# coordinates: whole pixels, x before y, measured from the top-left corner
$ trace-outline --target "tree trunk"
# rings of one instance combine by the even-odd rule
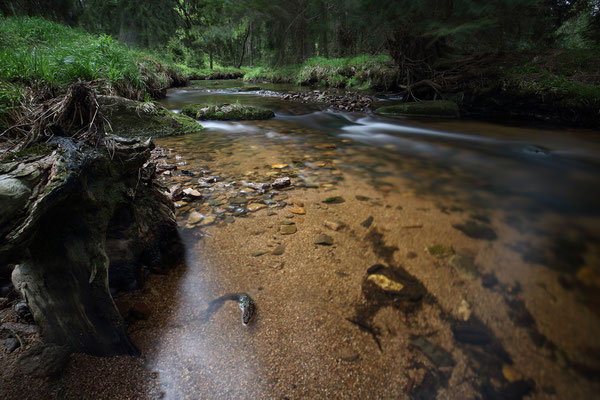
[[[329,59],[328,42],[328,38],[327,36],[328,32],[327,19],[328,21],[327,13],[327,9],[326,2],[322,0],[321,5],[321,38],[319,48],[319,55]]]
[[[249,24],[242,46],[242,51],[239,62],[237,66],[238,70],[242,65],[246,49],[246,44],[251,31],[251,27]]]
[[[176,234],[176,224],[171,208],[152,186],[153,174],[141,168],[148,159],[153,146],[150,141],[130,140],[120,145],[122,139],[115,139],[114,146],[110,151],[101,146],[95,149],[80,149],[70,139],[60,138],[58,151],[18,166],[15,170],[0,176],[0,198],[9,200],[1,216],[3,223],[0,232],[0,264],[7,262],[18,263],[12,274],[13,284],[26,301],[47,342],[68,346],[71,351],[96,355],[137,354],[127,335],[125,324],[114,303],[109,290],[109,266],[112,281],[113,266],[109,257],[132,255],[121,268],[133,275],[135,266],[150,259],[162,260],[161,252],[171,247],[169,238]],[[131,234],[117,246],[118,252],[111,251],[107,240],[124,230]],[[124,220],[122,209],[132,210],[133,216]]]

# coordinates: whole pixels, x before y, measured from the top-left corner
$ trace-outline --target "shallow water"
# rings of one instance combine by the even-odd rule
[[[152,277],[145,300],[156,308],[151,318],[133,325],[132,338],[143,351],[148,368],[158,373],[159,386],[165,398],[475,398],[520,398],[527,392],[533,398],[592,398],[600,389],[600,321],[598,289],[600,285],[600,132],[507,126],[471,121],[416,121],[328,111],[324,106],[287,101],[258,92],[237,92],[240,81],[209,82],[171,91],[162,104],[177,112],[185,104],[201,102],[235,102],[272,108],[277,116],[269,121],[203,122],[206,134],[156,140],[165,153],[158,161],[178,165],[178,170],[162,177],[164,183],[202,191],[203,198],[177,203],[177,215],[186,249],[186,263],[167,276]],[[229,301],[205,322],[201,316],[211,300],[229,292],[246,292],[257,302],[258,315],[248,327],[241,326],[238,305]],[[247,184],[271,182],[278,177],[291,177],[291,188],[260,193]],[[322,233],[332,238],[333,246],[314,244]],[[294,222],[296,233],[282,235],[282,225]],[[294,90],[293,86],[258,85],[267,90]]]

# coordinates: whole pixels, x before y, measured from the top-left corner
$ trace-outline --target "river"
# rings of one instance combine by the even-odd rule
[[[181,236],[186,248],[185,264],[166,275],[152,276],[139,300],[153,309],[148,320],[134,323],[129,333],[142,352],[144,367],[154,375],[147,395],[170,399],[225,398],[442,398],[446,399],[497,398],[592,398],[600,391],[600,294],[600,132],[495,124],[466,120],[417,120],[382,118],[371,114],[335,112],[322,105],[288,101],[256,91],[239,92],[242,81],[205,82],[170,91],[162,105],[177,112],[188,103],[239,103],[272,108],[276,117],[267,121],[202,122],[206,134],[156,139],[164,157],[158,161],[178,165],[178,169],[162,176],[165,185],[197,189],[203,198],[176,204]],[[228,293],[248,293],[257,304],[257,315],[248,326],[241,325],[238,304],[228,301],[207,319],[202,318],[211,300]],[[292,186],[261,193],[258,184],[289,176]],[[261,85],[263,89],[282,91],[296,89],[286,85]]]

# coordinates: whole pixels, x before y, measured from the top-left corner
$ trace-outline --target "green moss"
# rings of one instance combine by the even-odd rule
[[[451,101],[442,100],[440,101],[427,101],[404,103],[391,106],[387,106],[376,109],[375,113],[384,116],[413,116],[438,117],[455,118],[459,116],[459,110],[457,104]]]
[[[182,113],[193,118],[200,120],[253,120],[268,119],[274,117],[274,112],[268,109],[241,105],[239,104],[224,104],[218,105],[195,104],[183,106]]]
[[[52,152],[52,147],[45,143],[40,143],[20,150],[14,153],[9,154],[5,156],[2,160],[2,162],[8,162],[20,159],[32,157],[40,156],[48,154]]]
[[[113,96],[99,96],[98,100],[102,110],[109,120],[114,134],[118,136],[129,137],[159,137],[199,133],[204,129],[197,121],[184,115],[173,113],[160,106],[153,103],[144,103]]]

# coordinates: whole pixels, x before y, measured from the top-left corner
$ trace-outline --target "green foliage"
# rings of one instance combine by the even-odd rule
[[[244,81],[266,81],[280,83],[294,83],[300,85],[317,85],[326,87],[345,88],[369,88],[373,79],[377,81],[385,71],[386,66],[396,72],[390,57],[384,54],[375,56],[365,54],[351,57],[337,58],[312,57],[299,66],[289,66],[277,68],[257,67],[250,70],[244,75]]]
[[[108,79],[111,83],[126,82],[141,89],[142,80],[134,58],[127,48],[105,35],[96,36],[38,18],[21,17],[17,18],[0,18],[0,80],[27,83],[34,81],[55,85],[61,85],[78,80]]]
[[[0,131],[4,131],[9,125],[10,119],[9,114],[17,110],[23,97],[23,89],[17,85],[12,84],[0,81]]]

